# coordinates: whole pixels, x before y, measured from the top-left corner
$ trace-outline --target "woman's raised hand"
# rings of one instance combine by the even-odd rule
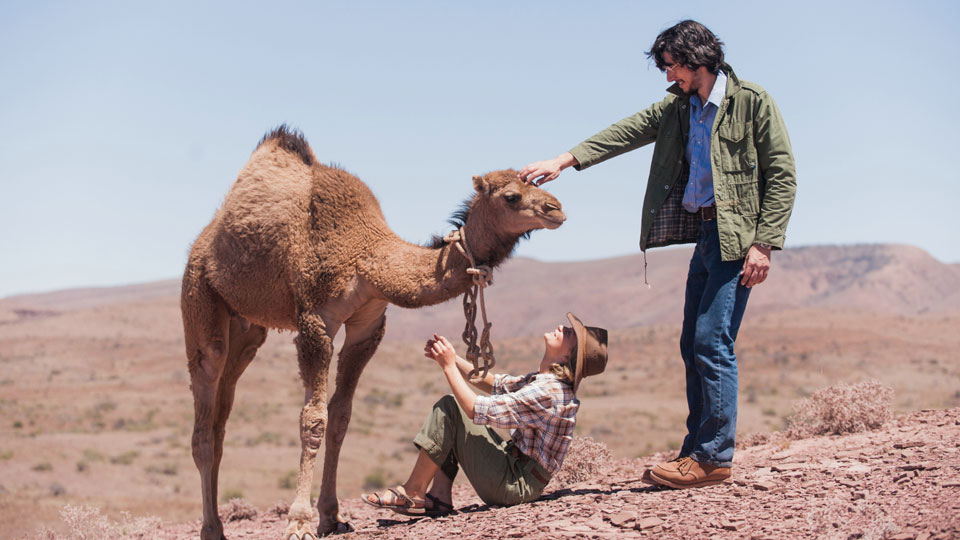
[[[441,366],[445,368],[451,366],[456,368],[456,352],[453,346],[445,337],[434,334],[432,339],[428,339],[425,346],[425,356],[434,360]]]

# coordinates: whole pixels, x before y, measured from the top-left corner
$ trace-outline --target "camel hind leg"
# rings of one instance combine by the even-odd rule
[[[192,440],[192,449],[194,460],[200,474],[203,511],[202,540],[224,540],[222,524],[217,513],[218,474],[226,422],[232,404],[236,382],[265,339],[266,331],[263,327],[250,325],[236,317],[231,317],[225,303],[193,267],[188,266],[183,283],[181,303],[185,336],[185,343],[195,408],[195,419]]]

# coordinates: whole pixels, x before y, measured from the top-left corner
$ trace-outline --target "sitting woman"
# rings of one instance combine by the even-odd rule
[[[572,313],[566,313],[571,326],[562,326],[544,335],[545,351],[537,371],[521,377],[490,374],[472,384],[490,396],[477,395],[467,383],[472,364],[458,357],[448,339],[436,335],[425,344],[425,356],[439,363],[453,393],[438,400],[414,441],[420,452],[407,482],[383,492],[361,495],[364,503],[409,515],[439,516],[453,511],[452,486],[458,470],[462,468],[479,497],[488,504],[511,505],[537,499],[554,474],[560,469],[572,439],[579,403],[575,394],[583,377],[600,373],[605,369],[607,333],[604,329],[584,326]],[[505,441],[489,426],[512,429],[511,440]]]

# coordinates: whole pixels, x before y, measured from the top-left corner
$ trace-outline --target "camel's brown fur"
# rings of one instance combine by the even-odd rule
[[[295,330],[300,372],[306,392],[300,422],[302,450],[296,497],[290,508],[289,533],[303,539],[311,517],[310,493],[316,455],[326,434],[325,458],[318,506],[321,534],[345,530],[336,495],[337,460],[351,414],[351,401],[361,372],[374,353],[384,333],[387,303],[412,308],[439,303],[465,292],[470,284],[465,257],[448,245],[418,246],[403,241],[388,228],[377,200],[365,184],[346,171],[320,164],[301,135],[282,126],[265,136],[238,177],[221,208],[193,245],[184,274],[181,303],[189,370],[195,403],[195,423],[192,443],[194,459],[201,476],[204,540],[219,540],[224,537],[217,511],[217,476],[223,448],[224,427],[232,406],[235,384],[264,341],[268,328]],[[460,216],[477,263],[497,266],[510,255],[520,237],[534,229],[559,227],[565,218],[559,201],[548,193],[518,181],[515,171],[506,170],[473,177],[474,195]],[[327,404],[328,370],[333,352],[332,340],[342,325],[346,332],[338,366],[335,391]]]

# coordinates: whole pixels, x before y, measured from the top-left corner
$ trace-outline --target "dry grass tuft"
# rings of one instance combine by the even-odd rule
[[[65,536],[46,528],[36,536],[37,540],[136,540],[153,538],[160,527],[160,519],[156,517],[132,517],[128,512],[122,512],[120,521],[116,522],[103,515],[98,507],[79,505],[66,505],[60,509],[61,518],[70,530]]]
[[[819,390],[810,397],[794,403],[794,414],[789,420],[790,424],[786,434],[789,439],[798,439],[817,435],[854,433],[879,428],[892,417],[891,404],[894,393],[892,389],[883,385],[876,380],[852,384],[842,383]]]
[[[612,454],[606,445],[589,437],[575,437],[572,441],[561,468],[551,479],[550,486],[556,489],[561,489],[567,486],[587,481],[597,477],[612,460]]]
[[[275,505],[268,510],[268,514],[273,514],[278,517],[282,517],[288,515],[289,511],[290,504],[285,501],[278,501]]]
[[[219,506],[219,513],[223,520],[230,522],[245,520],[251,520],[256,517],[258,512],[256,508],[244,499],[238,498],[229,499],[225,504]]]

